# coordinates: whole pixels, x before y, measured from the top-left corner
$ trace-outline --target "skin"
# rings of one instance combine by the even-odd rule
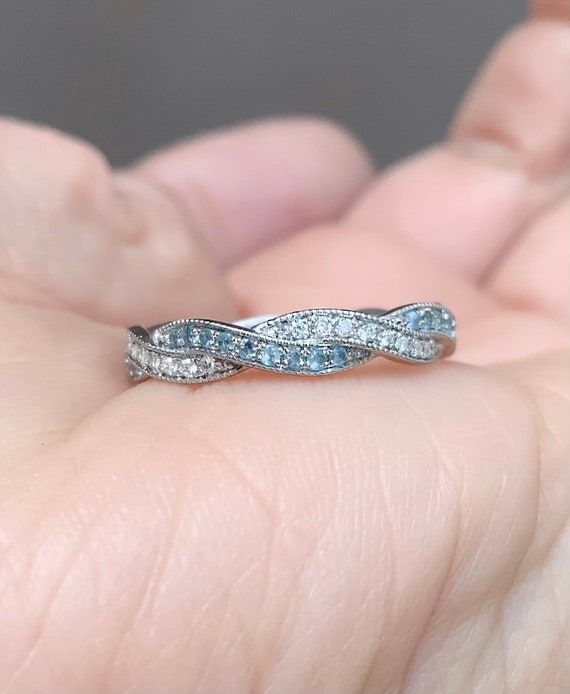
[[[336,125],[313,119],[276,120],[205,136],[152,156],[126,171],[114,172],[91,146],[36,126],[4,120],[0,125],[0,503],[0,692],[5,693],[252,693],[561,694],[570,690],[570,530],[568,292],[570,198],[568,194],[570,32],[566,3],[536,2],[529,22],[511,31],[493,52],[457,114],[446,142],[377,174],[359,145]],[[194,388],[149,381],[130,388],[124,374],[122,325],[201,315],[223,318],[317,306],[396,305],[416,299],[440,300],[453,308],[459,318],[460,346],[455,360],[424,369],[376,362],[342,376],[319,380],[276,377],[250,371],[229,381]]]

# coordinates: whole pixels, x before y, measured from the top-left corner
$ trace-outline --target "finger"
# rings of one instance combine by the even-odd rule
[[[371,164],[364,150],[344,130],[329,122],[312,117],[263,122],[202,137],[150,157],[136,169],[136,173],[157,184],[175,198],[190,227],[199,222],[198,228],[223,264],[228,264],[277,239],[313,224],[334,219],[343,213],[370,180]]]
[[[551,19],[570,20],[570,4],[565,0],[533,0],[531,3],[531,17],[538,19]]]
[[[564,322],[568,321],[570,308],[568,300],[570,296],[570,276],[568,270],[570,266],[570,196],[566,196],[538,217],[524,232],[510,252],[489,277],[488,288],[505,303],[517,309],[544,313]]]
[[[194,314],[228,317],[233,313],[233,304],[208,248],[197,228],[219,228],[225,216],[238,219],[240,195],[250,195],[249,187],[255,184],[258,198],[266,201],[264,190],[273,191],[272,172],[285,160],[294,180],[297,124],[277,126],[273,136],[288,139],[290,151],[289,160],[278,148],[257,167],[255,176],[249,173],[241,185],[243,162],[259,153],[254,127],[245,139],[241,133],[223,135],[221,148],[215,138],[198,145],[198,156],[204,167],[211,150],[213,163],[205,176],[209,211],[190,213],[193,198],[198,208],[198,195],[186,197],[185,207],[153,177],[152,162],[133,173],[113,175],[101,155],[87,145],[45,129],[4,121],[0,128],[0,167],[4,184],[0,192],[1,290],[7,299],[73,310],[102,321],[114,323],[151,323]],[[313,176],[284,190],[281,198],[268,196],[266,208],[258,207],[260,217],[271,227],[271,214],[266,211],[273,205],[281,206],[274,219],[284,219],[297,208],[312,210],[311,215],[328,214],[332,208],[318,202],[331,193],[330,187],[319,188],[316,178],[331,167],[331,154],[342,171],[344,162],[342,152],[350,149],[344,136],[326,126],[326,146],[312,150],[316,162],[321,155],[322,170],[315,162]],[[300,145],[306,145],[307,127],[301,128]],[[186,164],[192,169],[192,147],[186,152]],[[271,140],[261,125],[262,139],[268,147]],[[198,165],[195,170],[196,190],[201,190]],[[308,126],[316,139],[319,125]],[[219,184],[220,196],[216,197],[215,181]],[[338,182],[337,193],[342,192],[343,184]],[[345,178],[347,188],[355,184]],[[222,150],[228,152],[227,160],[222,157]],[[336,149],[333,142],[342,141]]]
[[[460,110],[448,144],[411,160],[379,179],[350,215],[351,223],[376,225],[380,233],[406,238],[425,252],[470,278],[479,278],[485,273],[537,208],[558,195],[568,177],[568,165],[570,102],[566,97],[567,70],[570,57],[570,27],[556,22],[534,22],[509,34],[494,52]]]
[[[428,258],[415,247],[411,247],[402,240],[379,235],[374,227],[339,225],[318,227],[270,248],[236,267],[229,277],[230,284],[239,303],[241,312],[247,314],[283,312],[316,306],[353,308],[366,306],[391,307],[420,300],[437,300],[449,305],[461,320],[470,320],[492,309],[495,303],[477,288],[460,276],[447,272],[438,261]]]

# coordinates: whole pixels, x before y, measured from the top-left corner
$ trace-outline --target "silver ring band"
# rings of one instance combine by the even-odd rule
[[[230,324],[208,319],[189,319],[170,322],[148,328],[134,326],[128,329],[127,362],[129,376],[135,381],[151,377],[172,382],[194,384],[223,379],[237,374],[248,367],[290,375],[319,376],[345,371],[365,363],[378,356],[410,364],[427,364],[452,354],[455,348],[456,321],[450,310],[440,304],[422,302],[399,307],[389,311],[378,309],[345,310],[337,309],[311,309],[274,316],[259,316]]]

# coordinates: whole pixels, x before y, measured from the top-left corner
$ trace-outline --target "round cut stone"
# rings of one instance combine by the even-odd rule
[[[297,348],[293,348],[289,353],[287,357],[287,365],[288,369],[295,372],[300,370],[302,361],[301,351]]]
[[[198,344],[199,332],[195,330],[192,326],[188,325],[183,328],[184,332],[184,337],[186,346],[193,346]]]
[[[221,332],[218,337],[217,344],[220,351],[225,353],[231,350],[234,343],[234,338],[232,334],[228,332]]]
[[[214,335],[212,331],[208,328],[202,328],[200,332],[199,339],[201,346],[205,347],[205,348],[209,347],[213,344],[214,340]]]
[[[417,330],[432,330],[432,312],[428,309],[423,309],[419,314],[417,325]]]
[[[324,369],[326,365],[327,358],[325,350],[321,347],[317,347],[312,349],[309,357],[309,367],[311,371],[316,372],[320,371]]]
[[[400,353],[404,354],[408,351],[410,344],[410,338],[405,335],[401,335],[397,338],[396,345],[397,348]]]
[[[239,354],[240,357],[245,360],[251,360],[254,354],[255,350],[255,346],[253,340],[247,337],[240,345]]]
[[[353,330],[353,320],[347,317],[344,317],[339,320],[336,327],[336,333],[341,337],[346,337],[350,336]]]
[[[405,315],[408,326],[411,330],[418,330],[419,315],[417,310],[413,309],[414,310],[407,311]]]
[[[281,350],[278,345],[274,344],[269,344],[262,350],[260,358],[263,364],[269,367],[274,367],[280,364],[281,356]]]
[[[291,335],[296,339],[304,340],[308,339],[310,335],[310,331],[308,322],[301,317],[291,318],[290,327]]]
[[[331,322],[329,318],[325,316],[318,316],[315,322],[314,326],[315,334],[319,337],[325,337],[329,335],[332,327]]]
[[[170,348],[174,349],[185,346],[185,339],[184,328],[176,326],[171,329],[169,335],[168,344]]]
[[[383,348],[393,348],[396,337],[396,332],[392,330],[385,330],[382,335],[381,340],[381,344]]]
[[[198,368],[195,360],[190,358],[182,359],[179,365],[179,374],[184,377],[193,377],[198,373]]]
[[[342,368],[347,364],[348,360],[348,355],[347,351],[345,347],[341,345],[336,345],[332,350],[332,361],[334,366],[338,368]]]
[[[358,338],[363,342],[369,342],[373,341],[376,336],[376,326],[371,323],[363,323],[358,330]]]
[[[215,364],[215,360],[211,356],[207,355],[197,355],[195,359],[197,370],[198,375],[203,376],[208,375],[214,371]]]

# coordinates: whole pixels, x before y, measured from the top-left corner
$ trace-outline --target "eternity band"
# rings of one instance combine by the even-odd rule
[[[274,316],[258,316],[231,324],[213,320],[195,319],[178,320],[147,328],[135,326],[128,329],[127,364],[129,376],[136,382],[150,377],[175,383],[198,384],[227,378],[250,368],[290,375],[319,376],[342,372],[363,364],[378,356],[410,364],[427,364],[452,354],[455,348],[456,321],[450,310],[440,304],[423,302],[403,306],[387,311],[380,309],[345,310],[337,309],[310,309]]]

